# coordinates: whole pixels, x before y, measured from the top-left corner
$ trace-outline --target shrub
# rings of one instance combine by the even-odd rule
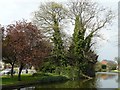
[[[106,65],[102,65],[102,69],[106,69],[108,67]]]
[[[38,76],[42,76],[40,77],[45,76],[51,76],[45,73],[40,72],[38,73],[33,73],[32,75],[33,77]]]

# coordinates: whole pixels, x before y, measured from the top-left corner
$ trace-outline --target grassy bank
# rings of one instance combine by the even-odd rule
[[[117,72],[115,73],[120,72],[119,70],[111,70],[111,72]]]
[[[57,82],[68,80],[66,77],[62,76],[55,75],[49,74],[37,73],[33,75],[22,75],[21,77],[22,81],[18,81],[17,76],[16,74],[12,79],[10,76],[2,76],[2,84],[0,85],[7,86],[12,86],[10,85],[14,86],[19,85],[23,85],[31,83],[36,83],[36,82],[40,83],[44,83]]]

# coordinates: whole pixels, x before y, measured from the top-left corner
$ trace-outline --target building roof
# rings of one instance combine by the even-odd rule
[[[110,63],[111,64],[118,64],[114,61],[110,60],[102,60],[101,62],[102,64],[106,64]]]

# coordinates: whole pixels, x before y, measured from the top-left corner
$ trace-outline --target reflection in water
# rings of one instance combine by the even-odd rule
[[[45,87],[50,88],[95,88],[95,84],[94,81],[95,81],[93,78],[92,80],[84,81],[85,80],[81,81],[68,81],[64,83],[53,84],[45,85],[40,85],[35,88],[47,88]]]
[[[118,81],[117,83],[118,77],[118,73],[108,73],[105,72],[101,73],[97,73],[96,78],[97,78],[97,82],[99,86],[96,87],[98,88],[118,88]]]
[[[118,88],[118,74],[116,73],[107,73],[103,72],[105,73],[98,73],[96,74],[96,78],[88,80],[84,80],[70,81],[60,83],[56,83],[44,84],[36,85],[29,87],[27,87],[19,89],[20,90],[39,90],[41,88],[96,88],[96,90],[99,90],[99,88]]]
[[[113,79],[116,75],[117,77],[117,74],[104,74],[106,73],[100,74],[101,73],[97,74],[97,76],[95,77],[99,78],[100,76],[100,78],[105,80],[109,79]]]

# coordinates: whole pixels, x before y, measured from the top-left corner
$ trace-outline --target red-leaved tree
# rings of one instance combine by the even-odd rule
[[[9,35],[10,40],[9,44],[12,48],[13,53],[15,53],[15,55],[18,65],[19,63],[19,68],[18,79],[20,82],[21,78],[21,74],[23,67],[27,64],[32,64],[34,65],[37,61],[37,64],[41,64],[42,60],[49,55],[50,49],[46,44],[43,44],[46,42],[43,36],[40,32],[37,27],[30,22],[28,23],[25,21],[18,21],[20,22],[16,22],[16,24],[12,24],[8,25],[6,29],[7,33],[8,37]]]

